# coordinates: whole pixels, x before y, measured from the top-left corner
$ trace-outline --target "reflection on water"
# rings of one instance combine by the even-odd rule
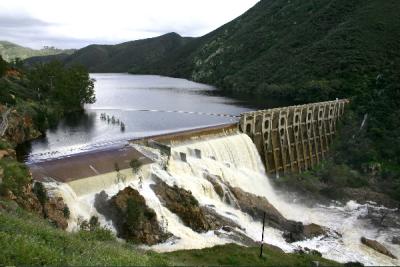
[[[216,115],[219,114],[238,115],[243,112],[258,108],[265,108],[265,106],[253,105],[249,102],[236,100],[225,96],[218,95],[214,87],[189,81],[184,79],[179,79],[150,75],[108,74],[91,74],[92,78],[96,79],[95,85],[96,103],[85,106],[85,112],[67,116],[53,129],[48,130],[45,137],[19,147],[19,154],[24,154],[24,160],[32,161],[74,153],[84,150],[89,150],[99,146],[125,142],[130,139],[138,137],[185,129],[235,122],[238,118]],[[101,112],[116,117],[125,124],[125,131],[121,131],[119,126],[100,119]],[[151,112],[142,110],[151,110],[159,112]]]

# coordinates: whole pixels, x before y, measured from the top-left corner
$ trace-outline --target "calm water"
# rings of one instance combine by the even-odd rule
[[[45,137],[26,144],[23,149],[23,159],[29,162],[76,153],[89,150],[121,144],[132,138],[191,128],[222,124],[237,121],[235,117],[220,116],[212,114],[238,115],[246,111],[256,109],[256,106],[226,97],[216,95],[216,89],[211,86],[192,82],[188,80],[148,75],[110,74],[92,74],[91,77],[95,79],[96,103],[85,106],[85,113],[71,116],[62,120],[55,129],[48,130]],[[125,123],[125,131],[121,131],[121,127],[117,124],[113,124],[101,119],[102,112],[114,117]]]

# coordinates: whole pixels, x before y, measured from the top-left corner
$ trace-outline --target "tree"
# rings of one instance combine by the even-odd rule
[[[53,62],[37,65],[29,71],[28,76],[30,83],[30,87],[41,95],[46,96],[51,101],[59,103],[63,110],[68,112],[71,111],[81,110],[86,103],[95,103],[94,84],[94,79],[90,79],[88,71],[84,67],[76,65],[75,66],[67,67],[63,66],[60,62],[54,61]]]
[[[3,77],[6,72],[7,68],[7,62],[3,60],[3,59],[0,54],[0,77]]]

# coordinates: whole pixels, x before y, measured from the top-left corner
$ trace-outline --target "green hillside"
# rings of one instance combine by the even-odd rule
[[[53,47],[45,47],[39,50],[37,50],[25,47],[6,41],[0,41],[0,54],[4,60],[10,62],[15,59],[18,58],[23,60],[31,57],[40,56],[47,56],[59,54],[71,54],[75,51],[71,49],[67,50],[58,49]]]
[[[279,0],[263,0],[243,15],[213,32],[194,41],[176,54],[172,54],[151,68],[145,68],[149,72],[157,72],[177,76],[183,76],[198,81],[214,84],[225,90],[237,92],[264,94],[270,96],[296,96],[299,102],[350,96],[361,90],[366,78],[374,78],[378,75],[400,67],[400,16],[396,15],[400,7],[400,1],[359,0],[349,1],[343,0],[293,1]],[[316,87],[325,87],[324,93],[313,91]],[[185,53],[185,57],[178,56]]]
[[[77,51],[77,52],[70,56],[65,58],[55,58],[62,61],[67,65],[79,64],[85,66],[92,72],[127,72],[133,69],[140,69],[157,62],[168,54],[173,53],[181,48],[193,38],[186,38],[174,33],[169,33],[158,37],[128,42],[116,45],[90,45]],[[48,61],[50,57],[38,57],[25,61],[29,64],[41,61]]]

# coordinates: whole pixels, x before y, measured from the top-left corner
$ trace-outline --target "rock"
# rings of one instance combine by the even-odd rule
[[[363,237],[362,236],[361,241],[362,243],[367,246],[377,251],[378,252],[394,259],[397,259],[387,248],[377,241]]]
[[[25,186],[23,187],[22,194],[21,194],[17,197],[18,196],[14,196],[14,200],[24,209],[42,216],[44,215],[42,205],[35,194],[33,192],[33,186],[32,181]]]
[[[312,238],[321,235],[327,235],[328,231],[329,230],[316,224],[312,224],[304,226],[301,222],[299,222],[288,220],[272,205],[269,202],[266,198],[254,195],[244,191],[239,188],[235,187],[230,189],[238,202],[241,210],[247,213],[255,219],[262,222],[264,211],[266,215],[265,221],[267,225],[278,229],[284,231],[284,235],[283,235],[287,242],[294,242]]]
[[[172,212],[176,214],[182,221],[185,225],[197,232],[205,232],[213,228],[208,221],[203,211],[199,205],[198,201],[193,197],[192,193],[184,189],[180,188],[176,186],[171,187],[164,182],[158,179],[156,184],[151,185],[151,187],[157,196],[164,202],[166,207]]]
[[[210,174],[205,174],[205,178],[213,185],[214,190],[221,199],[225,198],[224,197],[224,191],[222,187],[219,183],[218,180],[219,180],[218,177],[214,176]]]
[[[7,157],[9,156],[9,154],[7,150],[0,150],[0,159],[4,159],[2,158]]]
[[[359,188],[344,188],[343,191],[346,196],[345,201],[353,200],[361,204],[365,204],[370,202],[372,200],[377,203],[378,206],[384,206],[390,208],[396,208],[400,206],[399,202],[394,200],[386,194],[376,192],[367,187],[363,187]]]
[[[308,225],[304,225],[303,233],[306,239],[308,239],[319,236],[324,235],[325,237],[328,233],[328,229],[319,225],[312,223]]]
[[[305,247],[304,248],[298,247],[294,252],[298,254],[306,254],[322,257],[322,255],[319,251]]]
[[[400,236],[394,236],[392,239],[392,243],[395,244],[400,245]]]
[[[364,265],[362,263],[358,262],[348,262],[343,265],[346,267],[363,267]]]
[[[134,189],[127,187],[111,198],[110,203],[117,213],[114,223],[116,225],[119,237],[121,237],[129,241],[143,244],[152,245],[163,242],[171,236],[170,234],[164,232],[158,224],[156,213],[146,205],[145,199]]]
[[[219,214],[213,209],[209,207],[201,207],[202,210],[209,225],[211,230],[223,229],[225,232],[224,228],[231,231],[236,228],[239,229],[243,230],[243,228],[232,220]]]
[[[400,214],[397,210],[393,210],[385,208],[372,206],[368,206],[368,212],[360,218],[368,219],[374,224],[379,227],[381,227],[400,228]]]
[[[262,221],[264,213],[265,212],[266,216],[265,220],[266,224],[272,227],[285,231],[294,235],[302,233],[303,229],[302,223],[289,220],[283,217],[280,213],[275,207],[270,204],[266,198],[254,195],[246,192],[239,188],[235,187],[230,189],[234,195],[240,206],[241,210],[247,213],[256,220]]]
[[[56,197],[58,198],[51,198],[46,202],[44,203],[43,210],[44,216],[57,227],[62,229],[65,230],[68,226],[68,222],[66,216],[66,211],[68,208],[61,197]]]
[[[233,241],[241,244],[245,246],[252,246],[250,247],[258,246],[259,244],[251,238],[235,229],[230,228],[232,229],[228,232],[214,231],[215,235],[219,236],[220,238],[229,239]]]

